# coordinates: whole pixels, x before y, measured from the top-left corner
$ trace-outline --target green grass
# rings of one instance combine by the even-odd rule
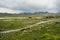
[[[21,31],[10,33],[4,34],[0,34],[1,36],[0,35],[0,40],[60,40],[60,23],[52,22],[48,22],[50,23],[47,23],[35,26],[29,29],[28,29]]]
[[[28,19],[0,19],[0,31],[9,30],[13,29],[17,29],[25,27],[39,22],[43,20],[42,19],[38,19],[32,18],[33,19],[26,18]],[[8,20],[8,21],[7,22],[7,20]],[[9,21],[10,20],[12,21]]]
[[[51,22],[39,25],[33,27],[29,29],[17,31],[17,32],[8,33],[4,34],[5,33],[1,34],[0,32],[0,40],[60,40],[60,23],[57,23],[54,21],[55,22]],[[42,18],[40,17],[36,17],[38,18],[34,17],[30,19],[28,17],[25,19],[1,19],[0,22],[0,31],[2,31],[9,30],[22,28],[28,26],[42,21],[46,21],[52,19],[60,19],[58,18],[52,18],[48,19],[47,17],[47,19],[43,17]],[[5,21],[7,20],[13,20],[11,21]],[[60,22],[60,21],[59,20],[59,22]]]

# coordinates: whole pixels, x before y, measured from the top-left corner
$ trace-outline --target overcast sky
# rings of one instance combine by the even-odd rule
[[[60,0],[0,0],[0,12],[7,12],[12,13],[25,12],[30,12],[43,11],[56,12],[60,11]]]

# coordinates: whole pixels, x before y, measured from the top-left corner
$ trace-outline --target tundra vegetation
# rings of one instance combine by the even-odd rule
[[[56,15],[44,16],[40,16],[36,15],[32,16],[34,15],[24,16],[26,15],[19,17],[11,17],[13,18],[9,17],[0,17],[0,32],[9,30],[13,30],[23,28],[34,24],[42,21],[55,20],[57,19],[57,21],[50,22],[38,25],[31,28],[23,29],[19,31],[15,32],[7,33],[0,33],[0,40],[60,40],[60,23],[59,19],[60,21],[60,16]],[[4,18],[5,18],[5,19],[4,20]],[[21,20],[21,18],[22,18],[22,19]]]

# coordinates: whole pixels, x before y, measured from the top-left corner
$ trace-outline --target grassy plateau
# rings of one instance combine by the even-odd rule
[[[50,22],[42,24],[40,24],[31,28],[23,30],[17,31],[18,32],[5,33],[0,33],[0,40],[60,40],[60,20],[59,22],[60,18],[53,17],[49,16],[51,17],[47,17],[43,16],[44,17],[24,17],[26,18],[22,17],[24,19],[21,19],[21,17],[11,17],[13,18],[7,17],[4,19],[4,17],[1,17],[0,20],[0,32],[6,31],[9,30],[13,30],[23,28],[34,24],[37,23],[44,21],[52,20],[56,20],[57,18],[57,21]]]

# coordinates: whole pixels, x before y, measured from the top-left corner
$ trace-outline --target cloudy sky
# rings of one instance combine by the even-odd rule
[[[60,10],[60,0],[0,0],[0,12],[4,12],[13,13],[17,13],[21,12],[19,13],[24,12],[30,12],[43,11],[55,12],[59,12]]]

